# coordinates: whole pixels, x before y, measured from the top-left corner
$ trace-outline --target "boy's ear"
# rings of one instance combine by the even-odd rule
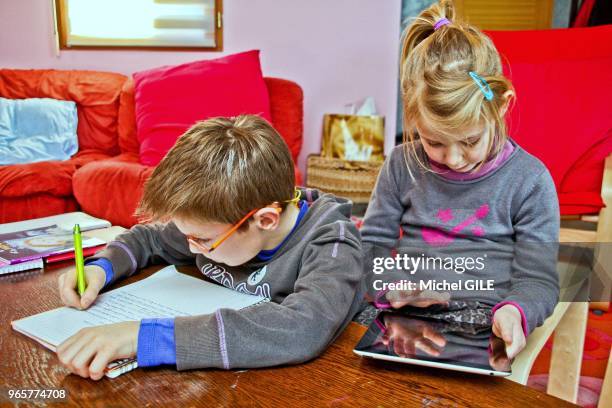
[[[254,218],[256,226],[261,229],[270,231],[276,229],[280,223],[280,213],[276,208],[266,207],[259,210],[254,214]]]

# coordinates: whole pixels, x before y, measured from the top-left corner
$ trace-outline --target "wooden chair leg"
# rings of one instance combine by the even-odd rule
[[[550,371],[547,389],[547,393],[576,404],[577,398],[584,343],[589,306],[588,302],[572,302],[556,328],[554,338],[551,356]]]
[[[595,254],[594,277],[595,279],[591,281],[597,284],[591,287],[592,291],[591,299],[593,300],[591,308],[597,308],[605,311],[609,311],[609,303],[612,298],[612,208],[605,208],[600,211],[600,222],[598,225]]]
[[[507,379],[523,385],[527,385],[528,379],[533,365],[543,347],[565,314],[572,302],[559,302],[556,306],[552,314],[545,321],[542,326],[538,327],[529,335],[525,349],[522,350],[514,360],[512,364],[512,373]]]
[[[605,161],[604,173],[602,183],[601,195],[606,206],[600,210],[597,223],[596,240],[599,244],[595,256],[597,260],[595,272],[602,286],[599,290],[599,296],[594,298],[596,305],[592,308],[596,308],[606,311],[610,311],[610,302],[612,299],[612,198],[612,153]]]

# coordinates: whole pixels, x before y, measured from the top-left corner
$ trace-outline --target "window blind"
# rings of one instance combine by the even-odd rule
[[[217,47],[216,29],[220,29],[221,17],[214,0],[59,0],[61,15],[62,36],[66,47],[89,46],[136,47]]]

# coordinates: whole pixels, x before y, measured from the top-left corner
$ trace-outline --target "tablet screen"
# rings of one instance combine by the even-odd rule
[[[411,316],[399,312],[380,312],[356,347],[355,351],[368,353],[370,357],[378,357],[382,358],[386,356],[446,364],[456,366],[447,368],[457,369],[462,367],[507,373],[511,372],[511,361],[506,357],[504,341],[494,335],[490,327],[466,323],[448,322]]]

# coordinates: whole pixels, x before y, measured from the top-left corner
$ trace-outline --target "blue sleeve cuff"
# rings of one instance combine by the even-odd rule
[[[156,319],[142,319],[140,325],[137,347],[137,361],[139,367],[156,366],[165,364],[176,365],[176,352],[174,332],[174,318],[160,318]]]
[[[112,280],[114,276],[114,272],[112,264],[109,259],[103,258],[99,258],[97,259],[89,262],[85,262],[86,265],[95,265],[100,267],[104,269],[106,276],[104,287],[106,287]]]

